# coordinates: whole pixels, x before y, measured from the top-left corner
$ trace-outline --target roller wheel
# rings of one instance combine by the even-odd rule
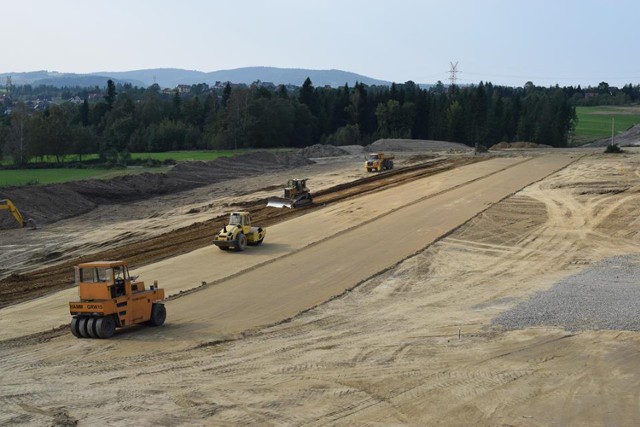
[[[388,167],[389,170],[393,169],[393,161],[390,161]]]
[[[79,324],[78,329],[80,335],[84,338],[88,338],[90,337],[87,331],[87,325],[89,318],[85,317],[80,317],[78,323]]]
[[[262,244],[264,239],[264,237],[262,238],[257,241],[256,241],[255,245],[257,246]]]
[[[247,244],[247,240],[246,236],[242,233],[238,233],[236,240],[235,246],[235,250],[238,251],[244,251],[246,248]]]
[[[161,326],[165,322],[166,318],[166,309],[164,304],[158,303],[153,303],[151,313],[151,318],[147,323],[152,326]]]
[[[96,325],[95,327],[98,337],[104,339],[112,337],[114,335],[116,326],[115,321],[111,315],[107,317],[103,317],[96,320]]]
[[[98,338],[98,335],[96,329],[96,321],[99,319],[91,317],[93,318],[88,318],[86,322],[86,331],[90,338]]]
[[[229,247],[227,246],[219,246],[219,249],[223,251],[228,251],[229,249]]]
[[[70,328],[73,335],[78,338],[82,338],[82,334],[80,332],[80,322],[82,318],[77,317],[73,317],[70,324]]]

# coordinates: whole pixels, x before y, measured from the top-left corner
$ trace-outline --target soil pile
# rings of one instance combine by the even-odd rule
[[[108,180],[87,180],[40,186],[7,187],[0,189],[0,199],[9,198],[16,204],[25,218],[33,218],[38,224],[52,222],[86,213],[99,205],[125,203],[183,191],[231,179],[245,177],[303,166],[314,163],[299,152],[255,152],[231,157],[224,157],[211,161],[200,161],[179,163],[166,173],[146,173],[138,175],[121,176]],[[15,228],[18,223],[9,215],[0,215],[0,228]]]
[[[614,143],[620,146],[640,146],[640,123],[632,127],[628,130],[614,137]],[[603,138],[605,139],[598,140],[588,144],[582,145],[585,147],[605,147],[611,143],[611,138]]]
[[[330,145],[316,144],[311,146],[304,148],[300,150],[302,156],[309,158],[335,157],[349,155],[349,152],[340,148],[336,146]]]
[[[408,139],[379,139],[365,148],[370,152],[381,151],[398,151],[402,152],[421,151],[432,151],[455,150],[463,150],[467,151],[472,149],[472,147],[459,143],[443,141]]]
[[[544,144],[539,144],[531,142],[516,142],[510,143],[504,141],[493,145],[489,148],[492,150],[517,149],[545,148],[553,148],[552,146]]]

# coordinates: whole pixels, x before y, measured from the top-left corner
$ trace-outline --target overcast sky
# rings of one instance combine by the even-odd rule
[[[448,82],[450,62],[458,62],[458,83],[476,83],[481,81],[520,86],[529,80],[538,85],[596,85],[601,81],[620,86],[626,83],[640,84],[640,0],[460,0],[434,1],[322,0],[237,0],[233,1],[181,0],[8,0],[2,2],[2,31],[0,72],[19,72],[41,70],[69,72],[122,71],[151,68],[177,68],[212,71],[250,66],[267,66],[318,69],[338,69],[396,82],[411,80],[418,83]]]

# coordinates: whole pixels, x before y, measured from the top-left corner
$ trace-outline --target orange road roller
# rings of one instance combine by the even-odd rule
[[[158,288],[157,280],[146,289],[144,282],[137,280],[137,276],[130,276],[127,261],[99,261],[79,264],[75,268],[75,281],[78,286],[79,301],[69,302],[70,313],[73,317],[70,324],[72,334],[79,338],[109,338],[113,336],[116,328],[126,327],[137,324],[144,324],[152,326],[161,326],[166,320],[166,309],[162,301],[165,295],[164,289]]]

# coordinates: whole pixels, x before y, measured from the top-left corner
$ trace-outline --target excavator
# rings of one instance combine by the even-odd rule
[[[312,203],[312,197],[309,190],[306,186],[307,178],[302,179],[289,179],[286,186],[284,189],[284,197],[272,197],[268,199],[267,207],[272,207],[281,208],[285,207],[290,208],[294,208],[313,204]]]
[[[35,229],[37,228],[37,224],[34,220],[30,218],[26,220],[23,217],[17,207],[13,204],[11,200],[7,199],[0,199],[0,210],[7,210],[11,213],[22,228],[29,226],[30,228]]]

